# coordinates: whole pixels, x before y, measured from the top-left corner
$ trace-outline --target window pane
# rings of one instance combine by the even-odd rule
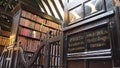
[[[78,7],[69,11],[69,18],[70,22],[74,21],[75,20],[83,17],[83,10],[82,6],[78,6]]]
[[[99,11],[104,10],[104,5],[103,0],[92,0],[86,3],[85,4],[85,15],[87,16],[91,14],[95,13]]]
[[[72,3],[76,0],[69,0],[69,3]]]

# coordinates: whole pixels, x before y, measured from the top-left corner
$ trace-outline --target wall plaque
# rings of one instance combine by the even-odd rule
[[[85,50],[85,40],[84,33],[75,33],[77,34],[70,35],[68,38],[68,52],[71,53],[72,51],[72,53],[76,52],[80,52]]]
[[[86,33],[86,39],[87,49],[88,51],[93,50],[95,50],[106,49],[110,47],[110,40],[109,31],[107,27],[101,27],[103,28],[99,28],[95,30],[94,28],[94,30],[90,30],[89,32],[89,29]]]
[[[99,27],[87,30],[86,31],[73,34],[69,35],[67,39],[69,40],[67,42],[68,46],[68,53],[74,53],[87,51],[100,50],[105,49],[109,49],[110,47],[110,35],[109,28],[106,26],[102,27]]]

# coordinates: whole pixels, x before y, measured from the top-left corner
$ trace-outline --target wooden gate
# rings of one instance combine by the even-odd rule
[[[51,32],[50,30],[47,34],[47,36],[46,40],[43,40],[43,41],[36,51],[35,53],[31,53],[25,52],[22,48],[20,43],[15,46],[8,48],[9,47],[5,48],[5,49],[0,59],[0,68],[62,68],[62,63],[61,65],[62,61],[62,37],[61,32],[58,36],[54,36],[54,38],[51,34]]]

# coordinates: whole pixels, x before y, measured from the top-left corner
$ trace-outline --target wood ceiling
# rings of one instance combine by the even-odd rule
[[[10,28],[12,25],[12,19],[13,13],[12,15],[11,10],[13,10],[17,4],[21,1],[24,1],[28,3],[29,5],[31,3],[39,7],[35,7],[38,9],[42,12],[54,17],[58,19],[63,21],[64,17],[64,2],[63,1],[65,0],[0,0],[0,30],[2,28],[3,29],[10,30]]]

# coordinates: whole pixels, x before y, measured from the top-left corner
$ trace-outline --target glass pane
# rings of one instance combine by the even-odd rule
[[[79,3],[84,2],[88,0],[69,0],[69,3],[76,3],[81,2]]]
[[[76,8],[69,11],[69,18],[70,22],[74,21],[75,20],[83,17],[83,10],[82,6],[80,6]]]
[[[114,4],[113,0],[111,0],[107,1],[109,0],[105,0],[106,2],[106,6],[107,10],[112,10],[114,8]],[[116,6],[118,2],[116,2],[115,4]]]
[[[69,3],[72,3],[76,0],[69,0]]]
[[[104,5],[103,0],[92,0],[86,3],[85,4],[85,15],[87,16],[91,14],[95,13],[99,11],[104,10]]]

